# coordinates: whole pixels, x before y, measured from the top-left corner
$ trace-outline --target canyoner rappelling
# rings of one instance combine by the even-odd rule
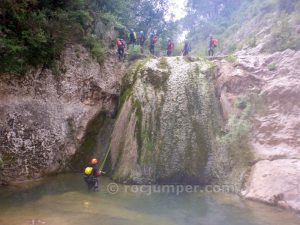
[[[85,168],[84,173],[84,180],[87,185],[88,191],[92,191],[97,192],[99,191],[99,178],[97,177],[100,177],[102,173],[101,170],[99,170],[97,166],[98,160],[94,158],[94,159],[91,160],[90,165],[90,166]]]
[[[110,152],[110,145],[109,147],[102,162],[99,167],[97,166],[98,162],[99,161],[95,158],[93,158],[90,162],[90,166],[86,167],[83,174],[84,180],[87,185],[88,191],[92,191],[97,192],[99,191],[100,181],[99,183],[99,178],[102,174],[106,174],[103,170],[104,167]]]

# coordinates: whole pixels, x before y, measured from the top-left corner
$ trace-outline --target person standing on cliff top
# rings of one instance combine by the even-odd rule
[[[146,39],[146,38],[143,31],[140,31],[139,36],[139,40],[140,50],[141,54],[144,54],[144,46]]]
[[[191,50],[191,46],[189,41],[185,41],[184,47],[182,51],[183,56],[187,56]]]
[[[137,39],[137,35],[135,31],[133,30],[135,29],[131,29],[128,35],[129,42],[128,43],[128,47],[129,49],[129,45],[132,44],[133,46],[134,47],[135,47]]]
[[[210,34],[209,46],[208,55],[210,56],[214,56],[214,50],[218,45],[218,40],[216,39],[211,35]]]
[[[175,46],[173,41],[169,38],[168,40],[167,47],[167,56],[171,56]]]
[[[118,56],[119,56],[119,60],[122,60],[120,59],[124,58],[125,54],[125,52],[124,52],[126,47],[126,43],[123,39],[119,38],[118,37],[116,41]]]
[[[154,55],[155,55],[155,46],[157,41],[157,37],[155,33],[153,32],[151,32],[150,35],[150,49],[149,49],[151,54]]]

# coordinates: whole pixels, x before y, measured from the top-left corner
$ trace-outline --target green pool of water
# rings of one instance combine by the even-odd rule
[[[238,225],[293,225],[300,224],[300,217],[293,213],[263,204],[240,200],[237,196],[221,193],[187,193],[178,195],[165,193],[153,193],[150,195],[147,193],[125,191],[124,186],[119,186],[119,192],[112,194],[108,192],[107,187],[111,182],[109,179],[101,178],[101,190],[97,193],[88,193],[80,175],[69,174],[45,179],[38,182],[23,184],[18,187],[8,187],[0,189],[0,225],[9,225],[43,224],[52,225],[142,225]]]

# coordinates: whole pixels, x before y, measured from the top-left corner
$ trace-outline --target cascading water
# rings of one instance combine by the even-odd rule
[[[207,179],[206,168],[209,154],[214,147],[215,135],[220,117],[213,85],[208,76],[210,68],[209,63],[199,60],[194,61],[180,57],[153,59],[141,64],[126,77],[128,86],[122,97],[123,105],[113,131],[111,145],[111,151],[114,179],[123,182],[132,182],[143,183],[147,182],[170,183],[205,183]]]

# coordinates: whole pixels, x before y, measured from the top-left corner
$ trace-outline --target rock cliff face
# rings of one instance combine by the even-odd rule
[[[218,125],[218,106],[216,102],[213,85],[209,77],[210,66],[207,62],[201,61],[191,62],[181,57],[166,58],[154,59],[140,64],[137,68],[126,77],[128,86],[122,97],[124,103],[114,128],[111,144],[111,154],[113,170],[113,178],[118,181],[143,183],[148,182],[171,183],[206,183],[206,168],[209,152],[214,148],[215,132]]]
[[[253,108],[250,114],[249,121],[252,126],[249,135],[249,150],[252,155],[251,163],[243,165],[249,168],[245,174],[242,195],[248,198],[265,202],[296,210],[300,210],[300,141],[300,77],[300,52],[296,51],[288,50],[269,55],[265,55],[259,54],[259,49],[240,51],[237,55],[237,61],[231,64],[225,60],[220,61],[216,61],[219,71],[217,79],[217,88],[220,95],[220,101],[222,106],[224,118],[229,119],[235,116],[242,117],[243,106],[239,111],[234,109],[238,99],[240,103],[252,104]]]
[[[108,57],[104,65],[100,66],[90,55],[86,49],[79,45],[75,45],[66,49],[61,58],[59,66],[59,74],[55,75],[48,69],[37,69],[22,77],[16,77],[10,74],[1,74],[0,81],[0,159],[1,163],[0,174],[0,184],[12,181],[20,181],[40,177],[47,174],[58,172],[66,168],[72,158],[80,148],[83,152],[89,149],[81,149],[83,144],[87,142],[87,133],[91,132],[92,125],[97,121],[99,130],[102,123],[115,114],[117,109],[117,98],[124,67],[116,61],[115,57]],[[88,152],[85,154],[89,157],[92,153]],[[81,160],[87,159],[85,155]]]
[[[114,56],[108,58],[103,66],[96,63],[83,46],[77,45],[68,48],[64,53],[59,68],[61,74],[55,75],[48,69],[38,69],[31,72],[26,76],[20,78],[7,74],[1,74],[0,82],[0,184],[36,178],[68,169],[77,169],[84,165],[91,156],[95,156],[101,160],[109,146],[113,180],[128,183],[196,183],[229,184],[236,185],[237,191],[244,197],[300,211],[300,77],[300,52],[289,50],[272,54],[261,54],[259,49],[249,49],[238,52],[236,58],[216,59],[211,62],[199,59],[176,57],[143,60],[123,78],[126,65],[118,63]],[[116,116],[118,103],[120,103],[116,120],[110,118]],[[122,96],[118,98],[123,83]]]
[[[299,210],[300,164],[300,135],[300,105],[299,52],[290,50],[273,54],[261,54],[259,49],[249,49],[237,53],[236,58],[216,59],[212,64],[202,61],[189,62],[182,58],[163,58],[142,63],[125,80],[127,87],[122,96],[123,105],[119,113],[112,136],[111,147],[111,155],[113,170],[113,177],[116,181],[143,183],[151,182],[174,183],[199,183],[232,184],[236,186],[236,191],[246,198],[257,200],[295,210]],[[219,112],[222,114],[224,125],[219,117]]]

